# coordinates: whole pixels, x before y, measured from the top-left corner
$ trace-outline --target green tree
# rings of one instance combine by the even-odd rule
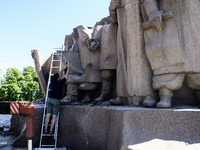
[[[6,101],[34,101],[39,98],[43,97],[42,89],[41,89],[38,78],[36,72],[35,67],[29,66],[23,68],[23,72],[20,72],[18,69],[14,68],[8,68],[4,77],[1,81],[0,88],[0,97],[1,97]]]
[[[39,98],[43,97],[42,89],[41,89],[38,78],[36,72],[35,67],[29,66],[28,67],[24,67],[23,70],[22,74],[24,77],[24,79],[21,89],[22,90],[21,97],[23,100],[32,101],[34,101]]]
[[[22,74],[18,69],[14,68],[8,68],[5,75],[4,74],[4,78],[1,81],[0,93],[0,97],[1,97],[6,101],[15,101],[20,100],[19,97],[20,99],[19,93],[21,93],[21,88],[22,82],[24,78]]]
[[[2,84],[2,72],[0,68],[0,88]]]

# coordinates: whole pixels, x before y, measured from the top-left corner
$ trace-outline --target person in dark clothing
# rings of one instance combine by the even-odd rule
[[[51,115],[52,115],[50,131],[49,130],[49,134],[51,134],[53,133],[53,129],[55,125],[56,119],[57,116],[60,108],[60,103],[62,91],[63,86],[65,83],[69,75],[69,64],[67,64],[65,70],[67,69],[67,73],[66,71],[62,79],[61,78],[60,73],[55,73],[51,82],[50,87],[51,90],[48,98],[47,105],[47,114],[45,120],[45,129],[44,133],[47,134],[48,132],[47,130]]]

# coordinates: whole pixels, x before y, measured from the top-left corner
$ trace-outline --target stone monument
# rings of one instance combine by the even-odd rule
[[[149,63],[145,53],[144,40],[143,36],[142,19],[140,8],[140,0],[126,0],[128,1],[122,0],[123,1],[117,0],[112,0],[110,4],[109,11],[110,9],[110,15],[118,22],[117,41],[117,55],[118,61],[116,74],[117,78],[116,80],[117,90],[117,98],[110,101],[114,104],[119,104],[138,105],[144,100],[155,101],[155,96],[156,96],[152,87],[151,79],[152,77],[152,71]]]
[[[109,9],[110,16],[104,19],[93,27],[89,27],[81,25],[74,28],[71,34],[65,36],[65,48],[63,52],[62,63],[63,68],[67,62],[70,66],[70,74],[63,90],[63,104],[69,104],[61,106],[60,113],[60,119],[58,135],[58,146],[64,145],[69,149],[76,149],[89,150],[93,149],[106,150],[132,150],[139,149],[143,150],[150,149],[154,150],[157,149],[199,149],[200,129],[199,109],[197,109],[197,101],[200,101],[200,36],[200,0],[111,0]],[[44,58],[40,55],[39,49],[33,49],[32,54],[41,87],[45,95],[48,76],[52,57]],[[44,104],[36,104],[36,111],[34,129],[35,136],[33,140],[33,146],[39,146],[39,135],[41,131],[41,126]],[[13,144],[15,146],[25,146],[25,124],[19,116],[14,116],[12,121],[13,123],[20,122],[17,128],[23,129],[20,135]],[[116,22],[111,22],[107,21],[111,16]],[[159,107],[157,108],[143,108],[143,106],[148,107]],[[111,24],[100,24],[105,21]],[[80,105],[74,106],[75,103]]]
[[[142,105],[146,107],[152,107],[156,106],[160,108],[171,107],[172,103],[181,104],[196,104],[195,99],[200,102],[200,82],[199,84],[200,61],[198,57],[200,54],[198,47],[200,43],[198,32],[200,16],[196,14],[200,11],[198,8],[199,1],[185,1],[147,0],[111,0],[109,9],[110,15],[116,22],[112,21],[111,24],[97,25],[94,27],[88,27],[81,25],[74,28],[72,34],[66,35],[65,42],[65,49],[63,53],[63,62],[62,67],[67,61],[70,65],[70,75],[63,91],[63,100],[64,104],[68,104],[81,101],[90,102],[94,100],[97,102],[101,102],[111,99],[110,104],[131,105],[129,106]],[[45,94],[49,71],[50,69],[51,57],[47,58],[40,57],[39,49],[33,49],[32,53],[40,83],[44,94]],[[116,94],[109,96],[116,88]]]
[[[159,90],[160,101],[156,106],[160,108],[171,107],[171,103],[173,94],[173,91],[180,89],[184,80],[186,80],[187,86],[193,90],[194,90],[196,98],[199,102],[200,98],[200,58],[199,60],[200,52],[199,48],[200,44],[200,30],[199,32],[200,24],[200,8],[199,10],[200,1],[196,0],[191,1],[183,0],[163,0],[159,1],[153,0],[144,0],[142,5],[144,24],[145,50],[153,72],[153,81],[152,85],[155,90]],[[152,105],[147,100],[145,103],[147,105]]]

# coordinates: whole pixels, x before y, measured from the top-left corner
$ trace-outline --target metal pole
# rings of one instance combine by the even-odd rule
[[[29,139],[28,142],[28,150],[32,150],[32,139]]]

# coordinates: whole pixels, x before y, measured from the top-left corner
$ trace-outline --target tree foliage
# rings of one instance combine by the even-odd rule
[[[39,98],[43,97],[42,91],[40,86],[36,72],[35,67],[29,66],[28,67],[24,67],[22,72],[15,68],[8,68],[4,77],[1,81],[0,90],[0,97],[2,97],[4,101],[34,101]]]
[[[0,87],[2,84],[2,72],[0,68]]]
[[[39,98],[43,97],[42,89],[41,89],[38,78],[36,72],[35,67],[29,66],[25,68],[24,67],[22,74],[24,76],[24,80],[22,86],[22,93],[21,97],[28,100],[33,101]]]

